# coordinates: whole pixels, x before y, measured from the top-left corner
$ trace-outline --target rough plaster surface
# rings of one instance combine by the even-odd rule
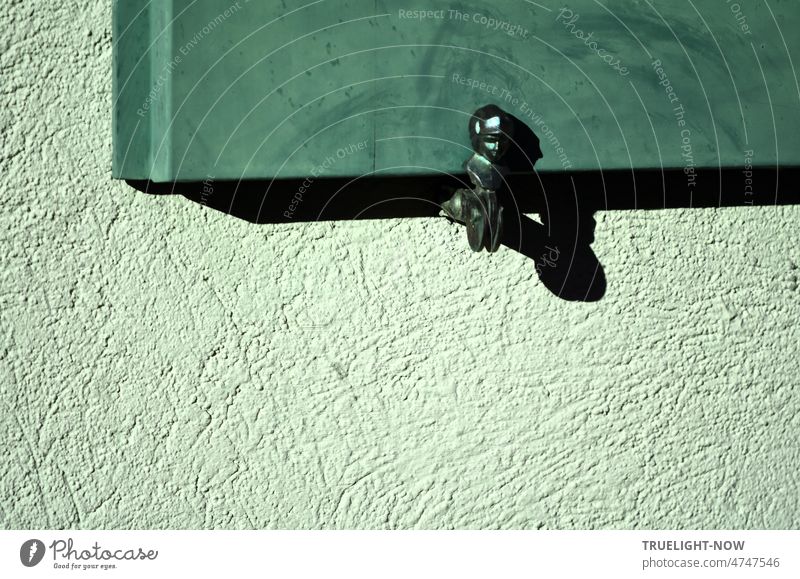
[[[2,184],[0,221],[2,261],[0,380],[0,527],[77,528],[268,528],[627,527],[783,528],[800,526],[800,389],[798,276],[800,207],[599,213],[595,249],[606,269],[610,289],[604,301],[592,305],[561,302],[541,286],[530,262],[508,250],[491,258],[469,254],[461,230],[429,220],[255,227],[175,197],[148,197],[110,179],[110,10],[108,3],[14,2],[2,10]]]

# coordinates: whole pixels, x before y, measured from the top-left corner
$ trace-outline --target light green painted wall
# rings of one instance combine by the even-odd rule
[[[0,15],[2,27],[2,131],[0,347],[0,527],[115,528],[348,527],[377,528],[514,527],[796,528],[800,526],[800,361],[798,357],[800,207],[598,213],[596,249],[610,282],[606,299],[594,305],[561,302],[540,285],[530,262],[507,249],[490,258],[469,253],[460,228],[431,220],[253,226],[174,197],[148,197],[110,179],[110,7],[106,4],[42,1],[9,4]]]

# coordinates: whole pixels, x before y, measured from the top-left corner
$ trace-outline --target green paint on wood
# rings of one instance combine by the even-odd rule
[[[800,27],[800,12],[792,2],[775,0],[746,7],[746,16],[715,0],[701,0],[684,4],[645,1],[609,7],[592,0],[578,0],[566,8],[554,3],[503,2],[501,6],[472,0],[433,9],[428,0],[297,3],[198,2],[179,0],[156,3],[141,0],[116,4],[115,176],[159,181],[287,177],[457,173],[468,154],[467,116],[481,105],[495,102],[531,126],[542,141],[541,171],[667,167],[691,170],[696,167],[742,166],[748,153],[756,165],[797,164],[800,159],[800,121],[792,110],[800,96],[790,58],[800,48],[797,35],[779,35],[776,20],[788,31]]]

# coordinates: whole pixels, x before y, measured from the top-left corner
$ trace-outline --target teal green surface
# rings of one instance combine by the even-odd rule
[[[608,6],[592,0],[580,0],[567,5],[512,0],[499,5],[473,1],[433,5],[428,0],[264,3],[176,0],[155,4],[141,0],[116,4],[115,111],[114,175],[125,178],[150,178],[156,181],[253,178],[459,172],[467,153],[466,125],[469,113],[484,104],[495,102],[530,125],[544,143],[541,170],[740,166],[750,157],[756,165],[797,164],[800,147],[800,120],[790,111],[800,93],[790,55],[798,53],[798,36],[779,33],[800,26],[800,9],[788,0],[747,6],[745,14],[715,0],[682,3],[642,1]]]

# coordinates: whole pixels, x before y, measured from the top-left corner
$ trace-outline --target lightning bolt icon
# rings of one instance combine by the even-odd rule
[[[38,549],[38,545],[35,542],[31,544],[29,555],[29,562],[31,562]]]

